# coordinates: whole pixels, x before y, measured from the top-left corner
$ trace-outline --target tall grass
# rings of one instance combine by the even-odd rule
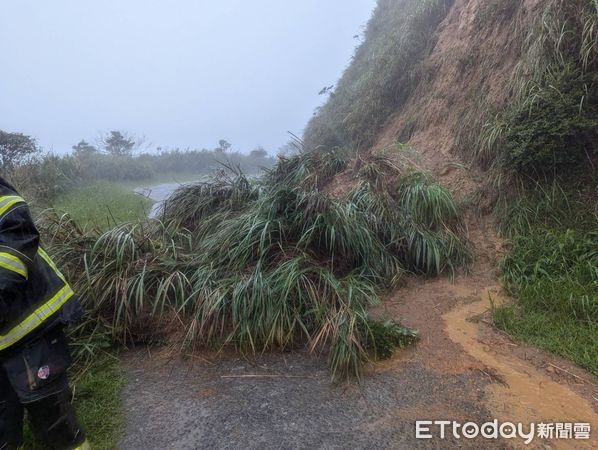
[[[454,0],[379,0],[365,31],[363,42],[357,49],[349,66],[343,74],[326,103],[318,110],[307,126],[304,135],[305,142],[308,149],[341,147],[357,149],[363,149],[372,145],[379,131],[391,114],[403,105],[418,84],[429,75],[421,64],[432,48],[434,31],[448,11]]]
[[[503,230],[511,239],[511,251],[500,263],[501,276],[507,291],[518,299],[514,304],[495,310],[495,322],[498,327],[521,339],[571,359],[592,372],[598,374],[596,359],[598,352],[598,241],[598,205],[592,201],[594,193],[584,193],[574,186],[564,187],[555,182],[548,186],[538,184],[535,188],[526,190],[517,200],[503,209]]]
[[[594,0],[548,0],[543,6],[532,25],[518,31],[521,48],[521,57],[513,72],[509,87],[511,95],[504,110],[499,112],[483,126],[475,145],[475,157],[485,165],[494,167],[503,174],[495,179],[504,187],[513,182],[511,177],[505,177],[505,171],[534,177],[562,173],[573,167],[593,164],[598,125],[598,43],[598,11]]]
[[[598,223],[594,169],[598,124],[598,47],[597,42],[598,4],[593,0],[549,0],[539,5],[540,10],[531,26],[518,29],[521,55],[509,84],[511,94],[506,107],[485,124],[477,141],[476,159],[491,169],[491,179],[499,195],[497,210],[502,232],[509,240],[512,249],[500,264],[502,281],[508,292],[516,299],[513,304],[496,309],[494,319],[497,326],[517,338],[569,358],[594,373],[598,373],[596,362],[598,335],[598,258],[598,236],[595,231]]]
[[[347,194],[337,198],[325,190],[331,177],[348,166],[345,155],[336,151],[311,153],[281,158],[279,164],[261,179],[249,180],[241,173],[216,176],[213,180],[180,188],[164,208],[160,221],[124,224],[103,233],[92,230],[81,231],[69,218],[47,217],[42,223],[56,244],[54,255],[63,261],[94,314],[110,327],[113,340],[120,343],[152,341],[177,332],[184,346],[234,344],[239,350],[252,352],[306,345],[314,351],[328,351],[333,379],[359,375],[372,350],[372,333],[366,309],[377,302],[382,291],[397,284],[405,270],[431,275],[452,270],[466,262],[468,254],[456,208],[451,196],[424,174],[404,173],[381,161],[356,175],[359,183]],[[401,181],[397,185],[376,183],[375,166]]]

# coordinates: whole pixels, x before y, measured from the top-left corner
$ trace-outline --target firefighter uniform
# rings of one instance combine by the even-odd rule
[[[88,448],[83,431],[76,420],[66,373],[71,361],[69,350],[63,328],[79,319],[81,315],[81,308],[73,291],[53,262],[39,244],[39,234],[33,222],[28,206],[11,185],[0,177],[0,450],[17,448],[22,442],[22,428],[25,409],[32,430],[37,440],[48,449],[64,450]]]

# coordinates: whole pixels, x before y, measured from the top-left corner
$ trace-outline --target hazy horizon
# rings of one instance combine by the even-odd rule
[[[375,0],[279,2],[275,0],[202,2],[183,0],[164,2],[141,0],[93,2],[26,0],[0,4],[0,50],[5,58],[5,66],[0,74],[0,129],[32,135],[45,150],[63,154],[82,138],[94,143],[102,132],[121,130],[146,138],[146,145],[174,148],[214,148],[222,137],[231,142],[234,150],[247,151],[261,145],[272,153],[288,141],[288,131],[299,134],[324,97],[317,95],[321,88],[335,83],[350,60],[354,49],[375,4]]]

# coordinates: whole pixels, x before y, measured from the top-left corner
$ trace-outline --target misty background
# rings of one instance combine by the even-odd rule
[[[291,2],[271,0],[247,1],[238,0],[208,1],[177,0],[168,2],[140,0],[90,2],[26,0],[0,3],[0,49],[4,62],[0,75],[0,123],[3,130],[31,134],[45,150],[63,154],[82,138],[94,143],[102,132],[117,128],[145,138],[145,148],[214,148],[222,137],[231,142],[234,149],[246,152],[260,145],[272,154],[288,140],[288,131],[300,134],[315,108],[326,99],[317,93],[325,86],[333,85],[349,62],[376,0],[306,0]]]

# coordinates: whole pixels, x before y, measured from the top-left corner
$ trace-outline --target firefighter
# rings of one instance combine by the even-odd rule
[[[29,208],[13,187],[0,176],[0,450],[18,448],[22,443],[22,429],[25,409],[31,429],[36,438],[45,448],[58,450],[89,449],[84,432],[77,422],[74,410],[66,372],[72,361],[63,328],[79,319],[81,315],[81,308],[74,293],[61,273],[40,245],[38,232],[33,222]]]

